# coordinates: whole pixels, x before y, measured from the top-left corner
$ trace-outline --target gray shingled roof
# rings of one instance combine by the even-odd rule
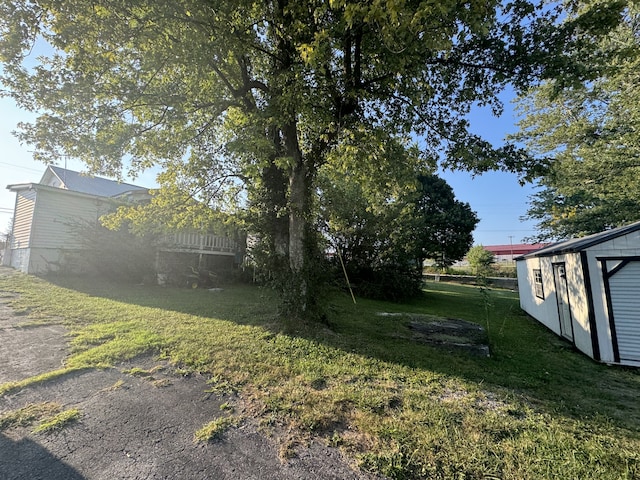
[[[83,175],[78,172],[69,170],[56,166],[49,166],[49,169],[61,180],[68,190],[84,193],[97,196],[112,197],[120,195],[126,192],[134,191],[147,190],[146,188],[103,178]]]
[[[586,236],[557,243],[525,255],[519,258],[530,258],[548,256],[566,253],[573,253],[581,251],[592,246],[600,244],[612,239],[622,236],[626,234],[640,230],[640,221],[631,224],[602,232]]]

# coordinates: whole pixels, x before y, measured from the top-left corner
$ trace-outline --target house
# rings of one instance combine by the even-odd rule
[[[572,343],[576,348],[597,361],[612,364],[640,366],[640,221],[632,224],[600,233],[555,244],[523,256],[516,259],[521,308],[558,335]]]
[[[122,204],[146,202],[151,198],[149,190],[142,187],[98,177],[91,177],[56,166],[48,166],[39,183],[30,183],[7,185],[8,190],[16,193],[16,198],[12,230],[2,265],[11,266],[25,273],[41,274],[66,268],[81,271],[86,267],[78,263],[79,252],[87,247],[78,234],[78,225],[97,225],[100,217]],[[210,232],[205,233],[185,231],[167,233],[163,241],[149,247],[156,249],[156,271],[180,264],[185,267],[232,268],[237,258],[237,242],[228,236],[220,236]]]

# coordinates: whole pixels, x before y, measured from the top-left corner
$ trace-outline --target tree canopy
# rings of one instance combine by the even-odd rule
[[[453,190],[444,180],[435,175],[422,175],[418,178],[420,185],[419,196],[416,202],[415,214],[418,219],[415,230],[414,240],[420,265],[426,259],[433,259],[439,267],[447,267],[462,259],[473,243],[473,237],[472,233],[479,221],[469,204],[456,200]]]
[[[478,220],[468,204],[456,200],[452,189],[444,180],[433,174],[425,173],[416,148],[409,148],[391,139],[378,143],[379,149],[365,152],[357,151],[355,156],[344,153],[340,159],[334,158],[320,169],[319,174],[321,230],[330,243],[330,249],[341,257],[351,282],[358,285],[358,293],[369,297],[397,299],[413,295],[419,290],[422,280],[422,265],[425,258],[435,258],[439,265],[447,266],[462,258],[472,243],[472,233]],[[384,172],[384,185],[381,189],[379,174],[364,175],[351,173],[364,158],[366,164]],[[376,132],[381,137],[385,132]]]
[[[538,240],[560,239],[594,233],[625,224],[640,219],[640,94],[640,11],[637,5],[630,4],[624,20],[619,27],[600,40],[597,50],[600,57],[604,58],[601,75],[593,81],[562,86],[552,80],[534,89],[520,99],[519,106],[524,117],[520,124],[520,132],[515,138],[526,143],[529,148],[548,168],[539,178],[541,190],[532,197],[527,216],[539,221]],[[579,55],[580,51],[573,51],[571,55]]]
[[[526,0],[508,2],[443,0],[437,2],[384,0],[226,1],[184,0],[1,0],[0,5],[0,55],[4,93],[13,96],[19,106],[40,113],[34,124],[21,125],[20,137],[35,146],[35,156],[48,162],[64,156],[80,157],[95,173],[118,174],[124,169],[134,173],[156,164],[165,170],[161,185],[221,211],[238,205],[252,213],[246,216],[283,273],[298,300],[293,313],[304,314],[313,303],[312,273],[307,270],[317,237],[313,214],[318,170],[336,149],[366,151],[376,139],[362,132],[383,130],[390,139],[418,138],[423,163],[445,158],[450,165],[479,171],[500,168],[523,171],[538,164],[510,144],[496,148],[470,131],[466,115],[473,105],[489,105],[497,114],[502,107],[497,95],[509,82],[519,90],[540,78],[590,79],[596,74],[587,61],[576,61],[564,51],[589,52],[589,41],[618,23],[625,1],[591,5],[559,24],[565,7]],[[354,174],[371,173],[382,179],[385,174],[363,160]],[[33,61],[28,55],[40,43],[46,54]],[[187,213],[195,212],[187,198]]]

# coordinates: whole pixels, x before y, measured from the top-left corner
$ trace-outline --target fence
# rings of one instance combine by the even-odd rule
[[[478,277],[474,276],[439,274],[424,274],[423,278],[428,281],[455,283],[475,285],[478,283]],[[490,277],[486,279],[488,284],[493,287],[514,290],[514,291],[518,289],[518,283],[516,278]]]

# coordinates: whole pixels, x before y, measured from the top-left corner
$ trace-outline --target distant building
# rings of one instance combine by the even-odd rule
[[[517,244],[493,245],[483,246],[484,249],[494,254],[495,260],[497,263],[504,262],[512,262],[516,258],[520,256],[526,255],[549,245],[545,243],[536,243],[534,244]]]
[[[498,263],[515,262],[515,259],[520,256],[526,255],[549,245],[544,243],[537,243],[533,244],[482,245],[484,249],[494,254],[495,262]],[[469,263],[466,256],[460,261],[455,263],[454,266],[461,267],[468,267]]]

